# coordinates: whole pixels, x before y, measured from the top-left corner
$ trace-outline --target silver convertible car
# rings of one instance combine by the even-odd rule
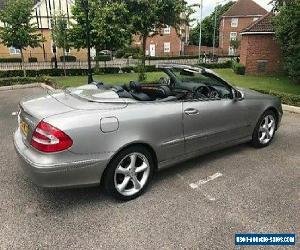
[[[143,84],[133,81],[123,85],[111,86],[98,82],[80,87],[48,92],[43,95],[22,100],[20,104],[18,127],[14,135],[14,144],[25,172],[37,185],[48,188],[89,186],[103,184],[106,190],[117,199],[128,200],[138,197],[144,192],[156,171],[196,156],[237,144],[249,142],[257,148],[268,146],[271,142],[280,123],[283,113],[280,99],[246,89],[234,88],[211,70],[187,65],[160,65],[157,72],[152,74],[148,82]]]

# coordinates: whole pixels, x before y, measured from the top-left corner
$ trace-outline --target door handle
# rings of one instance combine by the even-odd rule
[[[187,115],[198,115],[199,113],[200,112],[196,109],[191,108],[187,109],[183,112]]]

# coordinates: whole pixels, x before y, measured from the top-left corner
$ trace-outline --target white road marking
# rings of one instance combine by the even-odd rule
[[[17,116],[18,114],[18,112],[12,112],[11,116],[12,115],[13,116]]]
[[[200,187],[200,186],[205,184],[222,176],[224,175],[221,173],[215,173],[214,175],[210,176],[203,180],[199,180],[199,181],[195,183],[191,183],[190,186],[192,189],[196,189]]]

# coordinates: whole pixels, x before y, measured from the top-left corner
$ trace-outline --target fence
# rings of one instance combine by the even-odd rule
[[[139,61],[138,59],[114,59],[114,60],[106,62],[106,64],[103,62],[99,62],[99,68],[110,67],[120,67],[118,68],[129,66],[134,66],[138,65]],[[179,64],[194,65],[198,63],[198,59],[166,59],[162,60],[147,60],[146,65],[172,64]],[[35,63],[25,63],[25,69],[30,70],[49,69],[54,68],[54,62],[37,62]],[[15,70],[22,70],[22,63],[0,63],[0,71]],[[66,62],[66,69],[88,69],[88,62],[76,61],[78,62]],[[223,58],[219,58],[218,62],[221,63],[231,59],[225,57]],[[63,68],[63,62],[57,62],[58,68]],[[205,63],[209,63],[214,62],[209,59],[206,59]],[[92,61],[92,67],[96,67],[96,62]]]

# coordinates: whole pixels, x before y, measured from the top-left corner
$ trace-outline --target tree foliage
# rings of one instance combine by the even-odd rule
[[[300,84],[300,28],[299,30],[300,24],[300,1],[294,0],[288,3],[283,5],[279,8],[279,12],[274,18],[275,33],[278,40],[281,46],[283,52],[284,60],[285,67],[291,77]]]
[[[105,1],[93,0],[89,0],[89,17],[91,32],[91,46],[95,48],[98,52],[105,49],[110,50],[121,48],[130,43],[131,39],[131,27],[129,18],[130,14],[125,3],[126,2],[109,0]],[[71,24],[71,38],[73,42],[73,46],[78,49],[87,47],[86,42],[86,19],[83,8],[81,4],[81,0],[76,0],[74,5],[72,8],[73,17],[75,22]]]
[[[219,29],[222,15],[235,3],[231,1],[223,5],[218,5],[212,14],[203,19],[202,24],[202,45],[212,47],[213,45],[214,30],[215,18],[215,14],[217,15],[216,18],[217,22],[216,31],[216,35],[215,44],[217,48],[219,45]],[[190,37],[190,44],[193,45],[198,45],[199,43],[199,39],[200,25],[199,23],[196,27],[191,30]]]
[[[20,50],[22,59],[22,63],[24,72],[24,76],[26,76],[26,71],[24,65],[24,60],[23,51],[28,47],[33,47],[31,48],[39,47],[42,41],[42,37],[36,25],[31,22],[33,19],[32,13],[33,7],[33,0],[8,0],[4,9],[0,11],[0,22],[4,23],[4,27],[0,29],[0,39],[3,44],[8,47],[14,47]]]

